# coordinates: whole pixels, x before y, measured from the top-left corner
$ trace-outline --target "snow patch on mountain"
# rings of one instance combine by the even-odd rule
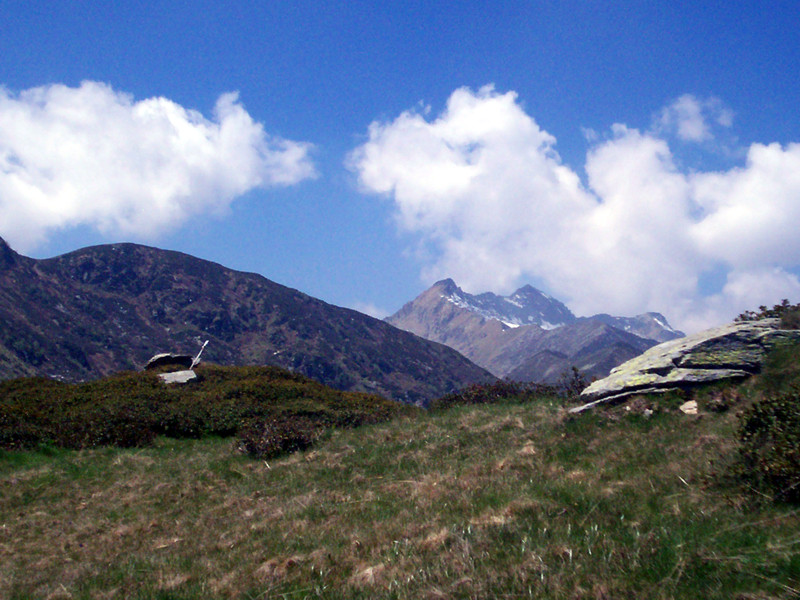
[[[504,325],[510,328],[514,328],[519,327],[522,323],[516,319],[510,319],[504,318],[495,311],[482,308],[467,301],[463,298],[457,295],[442,295],[441,297],[447,301],[459,307],[475,313],[486,319],[492,319],[500,321]]]
[[[477,314],[483,318],[497,320],[508,328],[535,325],[547,330],[555,329],[575,321],[575,317],[564,304],[527,285],[508,296],[500,296],[490,292],[474,295],[464,292],[450,279],[437,283],[441,290],[441,297],[452,304]]]
[[[508,328],[535,325],[547,331],[551,331],[575,322],[579,319],[561,302],[529,285],[524,286],[508,296],[502,296],[487,292],[475,295],[465,292],[450,279],[445,279],[435,284],[442,298],[458,307],[474,313],[485,319],[498,321]],[[682,336],[683,333],[672,328],[665,317],[659,313],[649,312],[633,317],[615,317],[605,314],[595,315],[589,318],[598,320],[616,328],[643,338],[664,341]]]
[[[650,314],[654,321],[661,327],[667,331],[675,333],[676,331],[667,323],[663,319],[657,318],[661,315]]]

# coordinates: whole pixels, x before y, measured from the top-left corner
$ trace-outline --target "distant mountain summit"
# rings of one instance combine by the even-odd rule
[[[615,317],[604,314],[579,319],[560,301],[527,284],[507,297],[489,292],[475,295],[464,292],[452,279],[443,279],[385,320],[391,324],[430,340],[448,345],[497,376],[526,381],[552,382],[574,365],[590,376],[604,376],[615,366],[637,355],[657,343],[683,336],[681,332],[672,329],[664,316],[659,313],[647,313],[633,317]]]
[[[499,296],[490,292],[474,295],[466,293],[458,287],[452,279],[446,279],[436,283],[432,288],[441,293],[443,298],[461,308],[465,308],[487,319],[495,319],[509,327],[517,327],[523,325],[537,325],[544,329],[553,329],[575,321],[576,317],[564,304],[529,285],[524,286],[508,296]]]
[[[655,312],[648,312],[632,317],[614,317],[607,314],[598,314],[589,318],[600,321],[617,328],[644,338],[657,341],[660,343],[685,336],[683,332],[673,329],[669,324],[667,320],[661,313]]]
[[[217,364],[274,365],[293,370],[342,390],[375,392],[400,401],[422,403],[471,383],[494,380],[491,375],[450,348],[423,339],[356,311],[336,307],[257,275],[235,271],[185,254],[134,244],[116,244],[91,247],[42,261],[18,255],[0,238],[0,378],[37,375],[73,381],[95,378],[121,370],[141,368],[153,354],[168,351],[195,354],[204,340],[212,340],[202,357]]]

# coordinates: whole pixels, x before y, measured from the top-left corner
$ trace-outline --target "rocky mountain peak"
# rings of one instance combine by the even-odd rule
[[[638,316],[637,318],[648,318],[654,321],[659,325],[665,329],[670,331],[677,332],[669,324],[666,318],[663,314],[656,312],[648,312]]]
[[[518,289],[512,294],[508,297],[517,297],[521,298],[538,297],[550,298],[548,295],[535,288],[529,284],[526,284]]]
[[[437,282],[427,291],[420,295],[417,300],[424,298],[434,302],[440,298],[460,308],[474,313],[485,319],[498,321],[506,327],[514,328],[523,325],[536,325],[545,329],[552,329],[573,322],[576,318],[564,304],[529,285],[525,285],[508,296],[501,296],[491,292],[486,292],[476,295],[466,292],[451,279],[447,278]]]
[[[449,298],[456,300],[462,298],[465,293],[452,279],[448,278],[437,282],[425,293],[432,293],[440,297]]]
[[[681,333],[672,329],[661,313],[648,313],[634,317],[615,317],[606,314],[578,319],[563,303],[530,285],[524,285],[506,297],[489,292],[474,295],[464,291],[451,279],[442,279],[385,320],[391,324],[430,340],[450,346],[498,376],[530,381],[554,381],[563,372],[575,365],[589,376],[604,376],[613,367],[661,341],[681,337]]]
[[[590,318],[646,339],[651,339],[659,342],[663,342],[683,337],[684,333],[671,327],[667,319],[661,313],[655,312],[648,312],[632,317],[616,317],[606,314],[597,314]]]

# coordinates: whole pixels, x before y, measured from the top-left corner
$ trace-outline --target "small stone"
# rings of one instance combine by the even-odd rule
[[[698,414],[698,406],[696,401],[692,400],[686,402],[679,407],[682,412],[689,415],[694,415]]]

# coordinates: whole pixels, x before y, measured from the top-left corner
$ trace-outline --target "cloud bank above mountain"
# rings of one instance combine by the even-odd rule
[[[20,250],[30,250],[42,242],[51,230],[86,225],[110,235],[133,235],[148,239],[182,224],[190,215],[223,213],[235,198],[258,187],[287,186],[315,176],[315,168],[310,158],[311,144],[272,137],[246,111],[234,92],[219,96],[211,119],[161,96],[138,101],[104,84],[86,80],[77,89],[58,84],[29,89],[16,94],[0,87],[0,235]]]
[[[689,331],[728,320],[743,310],[784,298],[800,298],[800,282],[794,270],[800,266],[800,239],[795,230],[800,218],[800,144],[751,144],[742,165],[715,172],[680,167],[669,142],[702,144],[713,141],[715,131],[732,127],[733,113],[718,100],[682,96],[661,111],[647,132],[616,123],[606,136],[595,136],[585,160],[586,181],[560,160],[554,139],[521,106],[514,92],[501,93],[488,85],[475,92],[464,87],[453,92],[443,113],[431,118],[430,109],[408,110],[393,120],[370,124],[367,141],[352,152],[347,161],[365,191],[385,195],[394,202],[399,226],[422,240],[428,260],[423,276],[428,282],[450,275],[469,291],[508,292],[524,280],[540,280],[578,313],[609,312],[628,315],[649,310],[664,311],[675,324]]]

